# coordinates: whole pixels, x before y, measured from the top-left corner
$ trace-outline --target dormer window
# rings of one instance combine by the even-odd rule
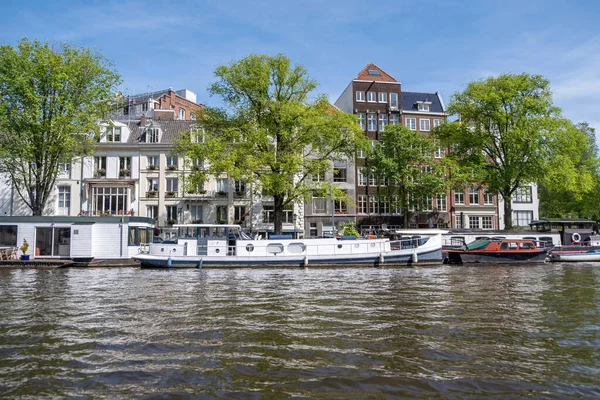
[[[420,101],[418,102],[417,103],[418,111],[427,112],[431,111],[430,110],[430,108],[431,102],[427,101]]]
[[[159,143],[159,130],[156,128],[148,128],[146,132],[146,143]]]
[[[106,130],[106,141],[109,142],[120,142],[121,140],[121,129],[120,127],[116,127],[109,126]]]

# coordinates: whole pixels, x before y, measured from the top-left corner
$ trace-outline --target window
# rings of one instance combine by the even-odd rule
[[[366,114],[364,113],[358,113],[358,121],[360,126],[364,131],[366,128]]]
[[[337,214],[347,214],[348,210],[346,201],[342,200],[334,200],[334,212]]]
[[[455,228],[463,228],[463,214],[461,213],[462,214],[455,215]]]
[[[105,176],[106,174],[106,168],[107,164],[105,156],[97,156],[99,157],[94,157],[94,164],[95,176]]]
[[[204,129],[197,128],[193,128],[191,132],[191,141],[194,143],[203,143],[205,139],[205,134]],[[191,115],[194,116],[194,114]]]
[[[390,210],[390,204],[387,200],[383,199],[380,199],[380,210],[381,214],[389,214]]]
[[[376,102],[376,96],[377,96],[376,92],[370,91],[368,92],[367,93],[367,101],[370,102]]]
[[[310,223],[309,228],[309,237],[313,238],[317,237],[318,231],[317,227],[317,223]]]
[[[148,111],[148,103],[146,102],[147,103],[143,103],[142,106],[142,112],[144,112]]]
[[[325,173],[323,172],[318,172],[317,174],[313,174],[312,177],[312,181],[316,182],[320,182],[325,181]]]
[[[367,181],[366,168],[360,167],[362,168],[358,168],[358,185],[361,186],[365,186],[367,185]]]
[[[17,247],[17,225],[0,225],[0,247]]]
[[[166,191],[169,192],[173,192],[177,193],[178,189],[178,179],[176,178],[167,178],[166,181]]]
[[[475,216],[469,216],[469,228],[472,229],[479,229],[480,227],[479,221],[479,217]]]
[[[234,223],[238,223],[243,222],[245,221],[246,213],[246,207],[244,206],[234,206]]]
[[[322,214],[327,213],[327,199],[322,197],[313,197],[312,201],[313,207],[313,213],[316,214]]]
[[[367,196],[363,195],[359,195],[357,200],[357,212],[360,214],[367,214]]]
[[[119,157],[119,176],[122,177],[126,177],[130,176],[131,172],[131,157]]]
[[[176,170],[178,166],[178,157],[174,156],[169,156],[167,157],[166,158],[166,163],[167,169],[172,170]]]
[[[175,221],[175,222],[179,219],[177,218],[178,214],[178,209],[177,205],[167,205],[166,208],[167,222],[171,221],[171,222]]]
[[[434,148],[435,146],[434,154],[434,158],[442,158],[444,151],[443,153],[443,149],[440,144],[440,140],[438,139],[434,139]]]
[[[217,186],[217,192],[228,192],[228,179],[226,178],[220,178],[216,180]]]
[[[369,196],[369,203],[370,213],[373,214],[379,214],[380,212],[379,207],[379,203],[378,199],[373,196]]]
[[[493,229],[493,220],[492,216],[483,216],[481,219],[481,228],[484,229],[490,230]]]
[[[418,103],[418,111],[421,111],[428,112],[430,108],[429,104]]]
[[[513,197],[513,201],[517,203],[532,203],[532,187],[530,186],[525,186],[527,187],[518,188],[514,193],[512,197]]]
[[[477,188],[470,188],[469,193],[469,201],[470,205],[479,205],[479,189]]]
[[[120,142],[121,140],[121,127],[116,127],[110,126],[106,128],[106,141],[109,142]]]
[[[191,205],[190,208],[190,215],[192,222],[201,223],[200,221],[203,221],[203,206],[201,205]]]
[[[152,243],[153,230],[148,228],[140,227],[130,227],[129,229],[128,242],[128,246],[138,246],[141,244],[147,244]]]
[[[234,191],[237,193],[243,193],[246,191],[245,182],[240,180],[235,180],[234,183]]]
[[[432,211],[433,209],[433,198],[431,197],[426,197],[423,199],[422,206],[422,211]]]
[[[358,149],[356,155],[357,158],[365,158],[365,154],[363,149]]]
[[[381,74],[379,70],[375,69],[368,69],[368,75],[376,76],[380,76]]]
[[[185,117],[186,113],[185,109],[180,108],[179,111],[179,119],[181,120],[185,120]]]
[[[389,117],[389,124],[392,125],[398,125],[399,123],[399,114],[391,114]]]
[[[376,114],[374,113],[369,113],[367,114],[368,122],[368,130],[371,131],[376,131],[377,129],[377,123]]]
[[[400,197],[396,195],[392,197],[392,201],[391,208],[393,214],[401,215],[402,213],[402,209],[401,204],[399,198]]]
[[[442,122],[442,120],[438,119],[434,119],[433,122],[433,126],[434,128],[439,126]]]
[[[454,203],[458,205],[464,205],[464,193],[462,192],[455,192],[454,196],[455,200]]]
[[[414,118],[406,118],[406,125],[409,129],[413,130],[416,130],[416,119]]]
[[[58,207],[60,208],[64,208],[69,209],[70,206],[71,188],[70,186],[58,186]]]
[[[447,211],[447,198],[445,194],[440,194],[438,195],[437,196],[436,203],[436,207],[438,211],[443,212]]]
[[[159,141],[159,130],[156,128],[148,128],[146,131],[146,143],[158,143]]]
[[[373,169],[370,169],[368,177],[369,185],[374,186],[378,185],[377,184],[377,178]]]
[[[127,187],[93,187],[92,196],[92,206],[94,215],[125,215],[129,210],[128,195],[128,191]]]
[[[379,129],[380,131],[384,131],[385,129],[385,127],[388,123],[388,115],[386,114],[379,114]]]
[[[522,226],[524,227],[529,225],[533,219],[533,211],[532,211],[513,210],[513,224],[517,226]]]
[[[274,221],[274,205],[263,204],[262,211],[262,222],[265,223],[273,223]]]
[[[365,100],[365,92],[363,91],[356,91],[356,101],[359,102],[364,102]]]
[[[158,169],[159,165],[159,157],[157,156],[148,156],[147,159],[147,165],[148,169]]]
[[[420,121],[420,131],[430,131],[430,119],[425,119],[421,118]]]
[[[346,182],[347,180],[347,170],[345,166],[343,167],[339,166],[341,167],[334,167],[333,172],[333,181],[336,182]]]
[[[387,92],[379,92],[379,103],[387,103]]]
[[[484,205],[493,205],[493,195],[488,189],[484,189],[483,197],[484,201]]]
[[[157,178],[147,178],[147,190],[150,191],[158,191],[159,189],[159,179]]]
[[[396,93],[390,93],[390,106],[396,108],[398,107],[398,94]]]
[[[155,221],[158,220],[158,206],[156,205],[147,205],[146,208],[146,217],[154,219]]]
[[[60,163],[58,166],[58,172],[61,177],[71,178],[71,163]]]

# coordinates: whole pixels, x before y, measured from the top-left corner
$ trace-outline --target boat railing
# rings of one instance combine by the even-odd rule
[[[391,250],[401,250],[406,249],[417,248],[424,245],[429,239],[429,237],[414,237],[409,238],[401,238],[396,240],[390,241],[390,246]]]

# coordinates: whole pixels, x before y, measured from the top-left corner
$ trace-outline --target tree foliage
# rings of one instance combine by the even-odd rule
[[[591,189],[590,171],[578,169],[578,162],[568,161],[578,158],[588,145],[586,140],[582,140],[581,132],[573,127],[571,123],[561,117],[559,109],[553,105],[549,83],[542,75],[518,74],[507,74],[469,83],[464,91],[453,95],[448,108],[450,114],[459,116],[459,121],[441,125],[434,132],[445,144],[453,149],[449,156],[456,164],[473,172],[473,182],[486,185],[492,193],[500,195],[504,200],[504,221],[507,229],[512,228],[512,195],[518,188],[531,183],[548,182],[552,187],[558,184],[575,197]]]
[[[106,109],[120,78],[111,68],[112,64],[100,55],[87,48],[79,48],[63,43],[57,50],[48,44],[23,38],[16,46],[0,45],[0,170],[5,176],[34,215],[42,215],[46,203],[53,190],[60,163],[69,163],[76,157],[91,153],[96,139],[92,133],[98,130],[97,121]]]
[[[559,144],[566,155],[559,154],[552,160],[555,166],[541,183],[539,188],[540,206],[541,213],[547,217],[566,218],[583,218],[600,219],[600,211],[597,206],[595,195],[600,189],[600,165],[598,157],[598,147],[596,143],[595,129],[585,122],[569,126],[570,134],[559,137]],[[571,164],[579,173],[571,177],[572,184],[587,189],[586,193],[581,191],[573,193],[568,189],[569,185],[564,185],[562,180],[570,178],[560,172],[563,163]]]
[[[281,232],[284,210],[295,202],[310,198],[313,190],[324,190],[328,193],[330,188],[324,182],[315,182],[308,178],[322,173],[331,167],[331,160],[342,157],[352,157],[357,146],[364,146],[366,141],[353,116],[335,109],[322,95],[311,101],[309,96],[318,84],[309,77],[305,68],[294,64],[284,55],[269,56],[252,54],[238,61],[217,68],[215,74],[218,79],[210,88],[211,94],[221,97],[228,110],[207,108],[198,116],[205,128],[205,137],[203,143],[194,143],[186,138],[177,143],[179,152],[193,159],[207,160],[205,171],[196,171],[190,179],[193,186],[211,176],[226,174],[231,178],[255,183],[273,198],[275,232]]]
[[[380,195],[391,203],[392,208],[401,208],[405,210],[404,214],[405,218],[404,225],[408,226],[408,215],[407,210],[411,204],[418,210],[426,199],[430,199],[439,194],[445,194],[447,182],[445,165],[436,161],[433,156],[436,146],[432,138],[421,134],[404,126],[398,125],[388,125],[382,135],[382,137],[373,150],[373,154],[368,164],[373,167],[373,173],[381,178],[386,178],[390,184],[380,188]]]

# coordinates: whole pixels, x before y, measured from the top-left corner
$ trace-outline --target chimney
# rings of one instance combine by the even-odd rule
[[[146,118],[145,114],[142,114],[140,120],[140,125],[141,127],[145,127],[146,123]]]

